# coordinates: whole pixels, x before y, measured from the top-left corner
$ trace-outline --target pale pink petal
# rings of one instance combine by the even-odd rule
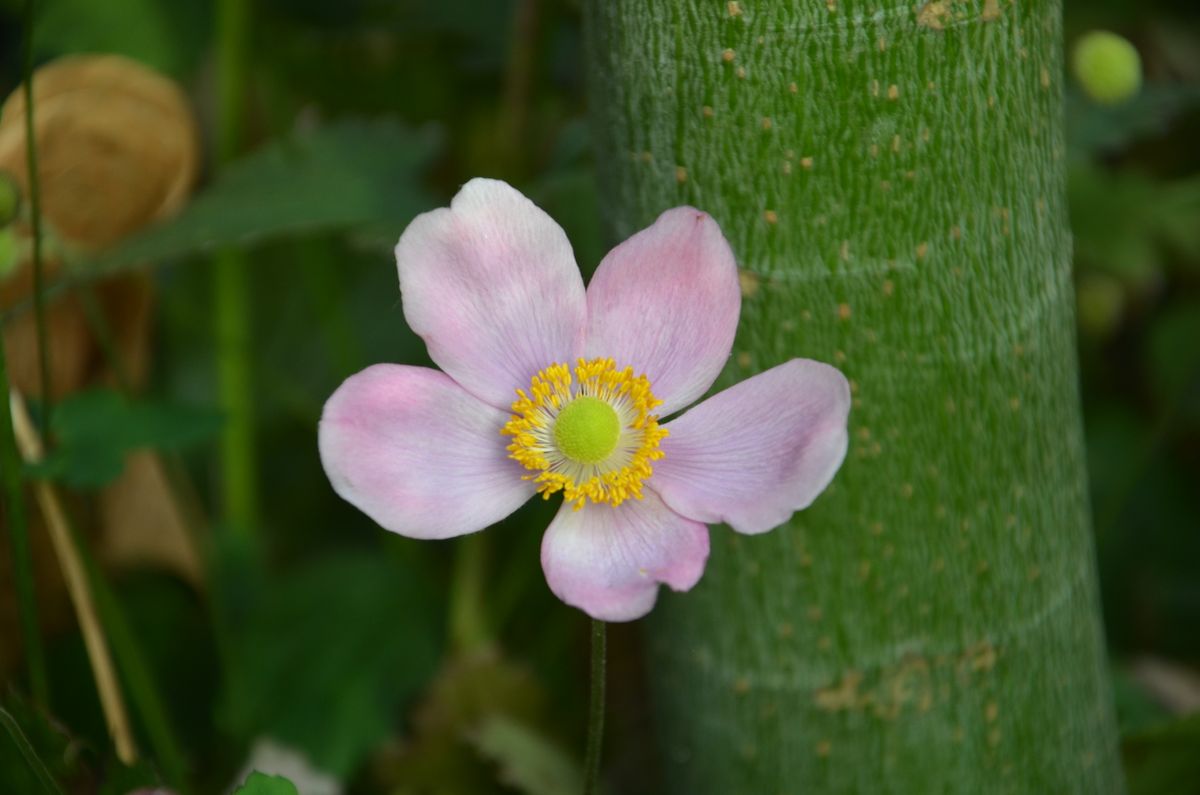
[[[739,315],[741,298],[734,256],[714,219],[688,206],[665,211],[654,224],[614,248],[601,262],[587,289],[588,330],[585,349],[588,357],[612,357],[620,367],[629,366],[649,377],[655,395],[665,402],[659,411],[665,415],[691,404],[711,386],[730,355]]]
[[[326,403],[319,427],[319,447],[323,466],[336,492],[388,530],[417,539],[438,539],[472,533],[500,520],[524,503],[535,491],[530,483],[521,479],[524,469],[507,457],[506,440],[499,432],[509,416],[472,396],[445,374],[428,368],[384,364],[372,366],[346,380]]]
[[[678,591],[688,591],[700,579],[709,551],[708,528],[672,512],[654,493],[646,492],[643,500],[629,500],[616,507],[588,503],[578,511],[565,502],[547,530],[542,543],[541,562],[550,588],[560,599],[598,619],[608,621],[629,621],[647,614],[654,605],[660,582]]]
[[[844,458],[848,444],[847,419],[851,401],[847,380],[836,368],[814,361],[796,358],[718,393],[665,426],[671,434],[661,444],[665,456],[654,464],[654,473],[647,482],[675,512],[704,523],[725,522],[741,533],[763,533],[785,522],[793,512],[807,507],[829,484]]]
[[[508,184],[493,180],[473,179],[460,190],[449,207],[432,211],[413,219],[395,248],[404,313],[411,328],[425,340],[431,359],[466,389],[492,406],[508,408],[515,398],[516,388],[528,388],[531,376],[551,363],[572,363],[581,351],[586,305],[582,279],[565,233],[548,215]]]

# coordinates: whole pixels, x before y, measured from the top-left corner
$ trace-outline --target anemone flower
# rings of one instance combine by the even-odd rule
[[[713,218],[689,206],[670,210],[605,256],[586,290],[565,233],[546,213],[506,183],[475,178],[464,186],[449,206],[416,217],[395,247],[404,315],[442,371],[405,365],[377,364],[347,379],[326,403],[320,424],[319,445],[324,467],[336,492],[386,529],[416,539],[441,539],[472,533],[505,518],[534,494],[564,498],[542,541],[541,561],[549,587],[558,597],[601,621],[633,620],[651,611],[660,583],[685,592],[700,579],[709,553],[708,524],[725,523],[739,533],[756,534],[773,529],[810,504],[831,480],[847,452],[848,383],[838,370],[820,362],[794,358],[718,393],[668,422],[659,421],[688,407],[711,387],[730,355],[740,312],[740,286],[734,256]]]

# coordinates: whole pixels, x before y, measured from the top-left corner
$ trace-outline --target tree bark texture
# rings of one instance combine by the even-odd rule
[[[586,11],[589,75],[606,221],[613,239],[623,239],[672,206],[691,203],[717,218],[739,259],[745,303],[734,353],[720,387],[800,355],[832,362],[850,377],[854,396],[849,456],[833,485],[814,506],[771,534],[746,538],[716,527],[706,578],[687,596],[664,595],[646,633],[664,771],[661,791],[702,795],[809,793],[1111,793],[1123,790],[1105,664],[1086,491],[1070,278],[1070,238],[1065,208],[1060,5],[1052,0],[977,0],[962,2],[591,0]]]

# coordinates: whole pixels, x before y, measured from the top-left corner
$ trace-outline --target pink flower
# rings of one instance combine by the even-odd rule
[[[743,534],[766,533],[812,502],[833,478],[847,451],[848,383],[836,368],[796,358],[731,387],[662,425],[658,419],[688,407],[711,387],[730,354],[740,311],[740,292],[734,256],[714,220],[694,208],[675,208],[607,254],[586,290],[564,232],[550,217],[506,183],[476,178],[464,186],[450,206],[414,218],[395,248],[405,317],[443,371],[381,363],[346,380],[325,405],[318,435],[322,462],[336,492],[387,529],[415,539],[440,539],[472,533],[503,519],[534,494],[563,492],[565,501],[543,537],[541,561],[549,586],[560,599],[601,620],[633,620],[651,611],[660,583],[685,592],[698,582],[710,550],[707,524],[724,522]]]

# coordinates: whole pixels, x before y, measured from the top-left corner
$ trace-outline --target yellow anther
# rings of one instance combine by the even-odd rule
[[[659,444],[668,431],[658,426],[657,417],[649,412],[662,403],[654,396],[645,375],[635,375],[630,366],[618,371],[612,359],[600,358],[589,360],[579,359],[573,372],[564,364],[553,364],[532,377],[528,391],[520,389],[511,407],[512,415],[501,432],[513,438],[507,449],[511,457],[531,472],[524,477],[536,483],[545,498],[559,491],[578,510],[588,501],[616,506],[629,498],[641,499],[643,482],[653,474],[651,462],[663,458]]]

